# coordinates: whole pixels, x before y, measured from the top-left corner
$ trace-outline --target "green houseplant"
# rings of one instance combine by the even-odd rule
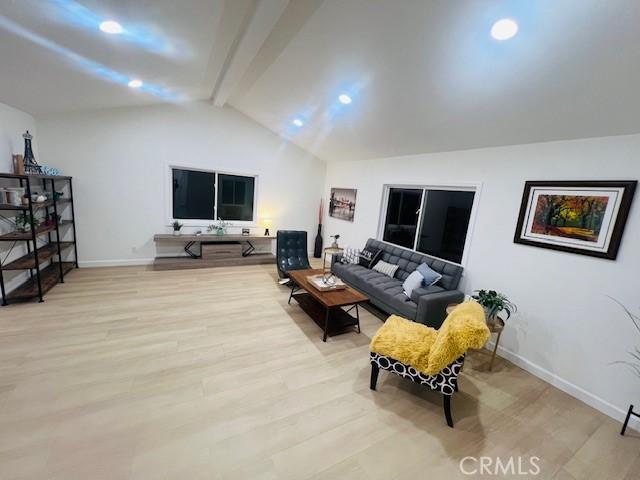
[[[176,235],[180,235],[181,228],[183,227],[183,224],[178,221],[179,220],[174,220],[174,221],[172,224],[173,230],[173,234]]]
[[[619,360],[610,363],[614,364],[623,365],[629,368],[634,375],[640,378],[640,349],[638,346],[634,346],[632,351],[628,351],[628,353],[631,358],[628,360]],[[631,312],[624,304],[609,295],[608,297],[620,306],[631,321],[636,330],[640,333],[640,316]],[[634,411],[634,405],[631,404],[628,411],[620,433],[624,435],[632,416],[640,419],[640,413]]]
[[[617,364],[624,365],[630,368],[633,373],[640,378],[640,347],[635,346],[633,350],[628,352],[632,359],[628,360],[621,360],[612,362],[613,364]],[[640,316],[633,313],[624,305],[619,301],[612,297],[609,297],[621,307],[629,318],[637,331],[640,332]]]
[[[227,233],[227,229],[229,225],[229,223],[225,222],[223,219],[219,218],[216,223],[217,224],[212,224],[208,226],[208,231],[220,236],[224,235]]]
[[[24,232],[28,232],[32,228],[36,229],[40,225],[40,221],[36,217],[32,217],[29,213],[25,212],[25,213],[18,214],[15,218],[15,222],[17,230]]]
[[[498,315],[502,312],[506,312],[506,318],[503,320],[508,320],[512,314],[517,311],[517,306],[504,295],[493,290],[477,290],[472,298],[482,305],[486,313],[488,323],[497,323]]]

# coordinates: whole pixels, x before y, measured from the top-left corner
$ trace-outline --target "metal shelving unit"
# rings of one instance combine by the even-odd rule
[[[64,283],[64,276],[74,268],[78,269],[75,214],[74,208],[72,178],[67,176],[23,175],[0,173],[0,180],[19,184],[25,191],[29,203],[18,206],[3,203],[4,199],[0,199],[0,212],[12,211],[14,215],[28,212],[31,223],[30,231],[26,232],[13,231],[0,236],[0,242],[26,242],[27,253],[19,258],[9,261],[0,261],[0,286],[3,306],[15,301],[26,301],[37,297],[43,303],[45,293],[59,283]],[[5,292],[4,271],[29,270],[29,279],[10,292]],[[39,203],[32,201],[32,194],[39,185],[43,191],[51,190],[52,199]],[[37,213],[44,213],[45,218],[50,218],[53,213],[54,222],[36,227],[33,221]],[[68,197],[56,199],[56,182],[63,190],[68,184]],[[63,252],[73,249],[74,260],[70,262],[63,262]],[[67,229],[71,230],[73,240],[63,240]],[[65,214],[71,218],[60,219]],[[42,244],[43,238],[47,241]]]

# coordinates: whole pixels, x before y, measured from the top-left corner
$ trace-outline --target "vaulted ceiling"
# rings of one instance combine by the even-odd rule
[[[0,2],[0,101],[36,115],[160,102],[178,103],[199,99],[235,108],[325,160],[356,159],[640,132],[640,3],[636,0],[430,0],[107,0],[16,0]],[[508,16],[519,23],[519,34],[507,41],[496,41],[489,34],[493,22]],[[109,35],[98,30],[100,21],[114,18],[126,29],[123,35]],[[130,79],[140,78],[145,85],[136,91],[126,86]],[[336,99],[342,92],[351,95],[352,103],[344,106]]]

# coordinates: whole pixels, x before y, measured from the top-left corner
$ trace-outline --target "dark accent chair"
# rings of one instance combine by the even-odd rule
[[[446,316],[446,307],[451,304],[460,303],[464,300],[464,293],[457,289],[462,275],[463,267],[436,258],[373,239],[369,239],[365,247],[371,250],[382,250],[381,260],[399,266],[393,278],[360,265],[340,263],[340,256],[332,256],[332,272],[346,283],[369,297],[372,304],[387,313],[396,315],[439,329]],[[443,276],[435,285],[415,289],[409,298],[403,292],[402,283],[423,262]]]
[[[294,270],[309,269],[311,268],[308,257],[307,231],[281,230],[277,232],[277,262],[278,274],[280,278],[288,278],[288,272]]]

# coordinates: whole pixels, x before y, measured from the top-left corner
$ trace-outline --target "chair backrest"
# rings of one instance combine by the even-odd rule
[[[278,270],[283,274],[291,270],[297,270],[310,268],[308,257],[307,231],[281,230],[277,231],[277,262]]]
[[[439,371],[454,361],[472,348],[477,349],[482,348],[490,337],[490,332],[486,324],[485,314],[481,305],[474,301],[468,301],[457,306],[447,317],[437,332],[436,338],[429,351],[429,371]]]
[[[381,249],[383,252],[381,260],[399,266],[394,277],[404,281],[420,264],[425,263],[431,268],[442,275],[442,279],[436,284],[447,290],[455,290],[458,286],[463,271],[463,267],[442,260],[434,257],[403,248],[384,242],[370,238],[366,244],[366,248]]]

